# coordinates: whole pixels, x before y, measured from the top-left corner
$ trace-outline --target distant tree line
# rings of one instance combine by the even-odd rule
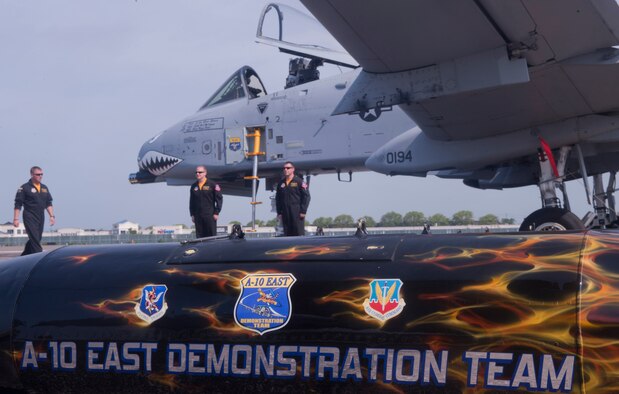
[[[453,214],[451,218],[439,213],[428,216],[421,212],[417,211],[411,211],[402,216],[401,214],[394,211],[385,213],[378,222],[370,216],[365,217],[367,227],[390,227],[413,226],[422,226],[426,224],[433,226],[462,225],[485,225],[508,224],[515,224],[515,219],[511,218],[500,218],[493,214],[487,214],[475,219],[472,211],[462,210]],[[356,222],[351,215],[341,214],[334,218],[330,217],[319,217],[310,224],[326,228],[337,228],[356,227]],[[275,218],[268,221],[256,220],[256,225],[263,227],[271,227],[277,225],[277,219]],[[246,226],[252,226],[251,221]]]

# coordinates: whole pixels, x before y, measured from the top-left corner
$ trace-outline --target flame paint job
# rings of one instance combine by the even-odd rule
[[[266,255],[278,256],[282,259],[287,260],[292,259],[292,260],[296,259],[300,256],[315,256],[330,255],[346,253],[350,249],[350,245],[318,245],[316,246],[293,246],[289,248],[267,251]]]
[[[556,360],[571,354],[577,359],[571,392],[619,393],[619,232],[597,232],[534,233],[433,236],[310,237],[267,240],[217,240],[191,246],[199,251],[183,258],[186,247],[172,244],[65,248],[34,258],[20,258],[0,263],[0,286],[15,281],[19,284],[0,297],[0,305],[15,305],[0,317],[0,386],[51,392],[84,389],[114,392],[125,386],[133,392],[174,391],[180,392],[258,390],[401,392],[480,392],[495,393],[511,391],[481,386],[467,387],[467,366],[461,355],[466,351],[550,355]],[[83,360],[87,341],[118,342],[199,343],[265,345],[308,345],[339,347],[342,352],[349,347],[401,348],[440,351],[449,350],[447,384],[442,387],[367,380],[368,368],[362,366],[363,381],[300,379],[301,364],[296,379],[287,380],[252,377],[174,375],[162,372],[167,361],[163,353],[154,353],[152,373],[88,372],[81,364],[73,371],[20,369],[25,341],[33,341],[37,352],[45,353],[48,341],[74,341]],[[233,316],[235,303],[241,289],[240,280],[248,274],[292,273],[298,280],[290,292],[294,311],[287,326],[262,336],[237,326]],[[381,278],[399,278],[403,283],[400,293],[406,304],[400,315],[382,322],[367,315],[362,305],[369,296],[369,282]],[[148,325],[133,312],[144,284],[161,283],[168,287],[166,299],[169,309],[162,318]],[[514,374],[514,363],[505,365],[505,377]],[[487,378],[483,366],[477,375],[480,382]]]

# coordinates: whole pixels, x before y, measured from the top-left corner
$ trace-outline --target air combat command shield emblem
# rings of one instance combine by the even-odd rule
[[[370,289],[370,297],[364,301],[363,305],[366,313],[371,316],[381,321],[385,321],[399,315],[402,311],[405,305],[404,299],[400,297],[400,291],[402,284],[401,279],[376,279],[371,281],[369,285]]]
[[[234,317],[237,324],[243,328],[261,334],[280,329],[288,323],[292,314],[292,305],[290,295],[290,290],[296,279],[292,274],[288,273],[280,274],[249,274],[240,281],[241,287],[241,292],[235,306]]]
[[[150,284],[145,286],[144,286],[141,292],[141,298],[140,303],[135,306],[135,311],[137,316],[149,324],[163,317],[167,309],[167,304],[165,301],[165,295],[167,291],[167,285],[160,285]]]

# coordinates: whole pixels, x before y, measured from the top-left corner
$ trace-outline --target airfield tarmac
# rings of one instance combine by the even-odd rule
[[[0,260],[3,260],[11,258],[20,256],[24,248],[23,246],[2,246],[0,249]],[[60,247],[64,245],[44,245],[43,248],[44,251],[51,251]]]

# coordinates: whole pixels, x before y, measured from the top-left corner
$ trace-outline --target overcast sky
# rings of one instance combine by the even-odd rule
[[[188,209],[188,187],[171,187],[164,184],[129,185],[128,174],[137,171],[137,155],[142,143],[193,112],[241,65],[250,65],[257,71],[270,93],[283,89],[290,56],[254,42],[258,17],[266,2],[241,0],[220,1],[158,0],[58,0],[52,1],[0,0],[0,150],[2,161],[0,200],[0,222],[12,221],[14,196],[17,187],[28,180],[30,166],[39,164],[44,170],[44,181],[52,192],[57,219],[56,227],[111,228],[113,223],[127,218],[143,226],[181,223],[190,224]],[[496,191],[481,191],[464,186],[460,181],[434,178],[392,177],[369,173],[355,173],[352,183],[340,183],[335,175],[315,176],[311,182],[312,200],[308,214],[310,220],[344,213],[354,216],[368,215],[377,220],[388,211],[405,212],[416,210],[427,214],[442,213],[449,216],[460,210],[472,210],[476,218],[488,213],[520,220],[539,207],[539,193],[536,187]],[[251,219],[250,199],[226,196],[219,224],[238,219],[244,224]],[[568,183],[574,212],[581,217],[587,209],[581,180]],[[267,220],[274,216],[268,203],[258,208],[257,218]],[[268,202],[270,193],[260,190],[259,200]],[[295,1],[281,1],[298,8],[303,7]]]

